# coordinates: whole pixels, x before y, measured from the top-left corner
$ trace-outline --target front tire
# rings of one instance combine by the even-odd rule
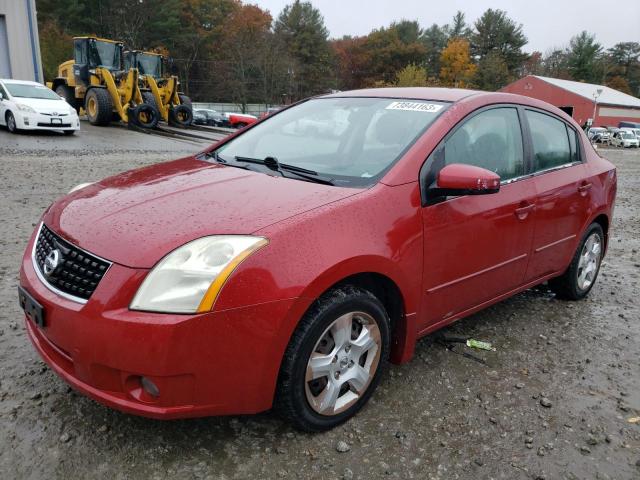
[[[15,134],[19,133],[19,129],[17,127],[16,121],[14,116],[12,112],[10,112],[10,111],[6,113],[5,118],[6,125],[9,132]]]
[[[303,318],[294,333],[286,350],[282,363],[274,405],[277,412],[297,428],[304,431],[317,432],[330,429],[344,422],[356,414],[368,401],[378,384],[388,361],[390,336],[390,320],[381,302],[369,291],[351,286],[332,290],[317,300]]]
[[[597,223],[592,223],[586,231],[575,253],[571,263],[563,275],[549,281],[549,286],[559,299],[570,300],[579,300],[585,298],[595,283],[600,268],[602,257],[604,252],[605,238],[602,227]]]
[[[75,96],[75,90],[67,85],[61,84],[56,87],[55,92],[61,97],[72,107],[78,112],[80,106]]]
[[[108,91],[103,88],[92,88],[87,93],[85,99],[85,110],[89,121],[92,125],[103,126],[107,125],[112,121],[113,113],[113,104],[112,99]]]

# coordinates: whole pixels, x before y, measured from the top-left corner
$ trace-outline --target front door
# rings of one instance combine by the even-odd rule
[[[534,178],[524,176],[527,172],[518,108],[501,106],[480,111],[464,121],[447,137],[428,159],[423,168],[427,169],[426,181],[430,181],[443,166],[454,163],[472,164],[492,171],[501,176],[501,190],[495,194],[449,198],[434,204],[424,206],[422,211],[424,234],[423,301],[424,318],[420,319],[422,330],[458,316],[464,312],[487,302],[522,285],[530,255],[535,213],[535,197]]]

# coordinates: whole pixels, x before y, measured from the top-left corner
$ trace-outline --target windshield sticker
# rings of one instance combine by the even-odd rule
[[[386,109],[389,110],[417,111],[431,113],[437,112],[442,109],[443,105],[434,104],[430,103],[414,102],[400,101],[402,102],[394,102],[387,106]]]

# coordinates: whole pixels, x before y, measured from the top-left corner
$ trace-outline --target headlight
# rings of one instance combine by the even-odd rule
[[[36,113],[36,111],[31,107],[27,105],[17,103],[16,106],[18,110],[29,113]]]
[[[233,235],[203,237],[183,245],[167,255],[152,269],[143,282],[130,305],[130,309],[167,313],[197,313],[210,311],[219,293],[227,279],[238,265],[253,252],[267,244],[268,240],[262,237]]]
[[[75,186],[69,190],[68,194],[72,193],[76,191],[91,185],[93,184],[93,182],[90,182],[86,183],[82,183]]]

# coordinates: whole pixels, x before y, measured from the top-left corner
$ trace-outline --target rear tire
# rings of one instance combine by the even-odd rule
[[[274,404],[276,411],[300,430],[314,432],[328,430],[350,419],[366,404],[377,386],[388,361],[390,338],[390,320],[381,302],[370,292],[354,286],[346,286],[330,291],[317,300],[305,315],[294,332],[283,357]]]
[[[75,96],[75,92],[73,88],[66,85],[60,84],[55,90],[56,94],[63,98],[66,102],[78,112],[80,106]]]
[[[235,128],[237,129],[241,129],[247,126],[247,123],[241,122],[239,122],[235,124]]]
[[[113,111],[113,105],[111,97],[108,91],[102,88],[92,88],[87,93],[85,99],[85,109],[88,120],[92,125],[103,126],[107,125],[112,121]]]
[[[191,109],[193,109],[192,104],[191,98],[183,94],[178,94],[179,99],[181,104],[186,106],[190,108]]]
[[[595,283],[598,275],[604,250],[605,238],[602,227],[597,223],[592,223],[587,229],[575,253],[571,263],[565,273],[559,277],[549,280],[549,288],[555,293],[557,298],[565,300],[579,300],[585,298]]]
[[[145,104],[147,104],[151,105],[158,110],[158,106],[154,96],[152,92],[144,91],[145,92],[141,92],[142,97]]]

